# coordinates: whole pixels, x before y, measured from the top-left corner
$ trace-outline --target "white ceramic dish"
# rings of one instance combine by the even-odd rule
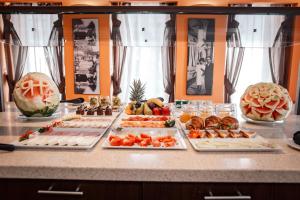
[[[300,150],[300,145],[296,144],[293,140],[294,139],[290,138],[287,140],[288,147],[289,146],[295,149]]]
[[[210,138],[192,139],[188,138],[189,141],[193,147],[196,151],[211,152],[260,152],[279,151],[282,149],[277,145],[270,143],[269,141],[262,137],[258,135],[253,138],[216,138],[208,139]]]
[[[187,148],[186,144],[179,130],[175,128],[166,129],[162,129],[156,128],[158,129],[150,128],[146,129],[146,128],[139,129],[133,128],[124,128],[120,131],[112,130],[109,134],[105,140],[102,145],[103,148],[118,149],[145,149],[150,150],[148,149],[157,150],[186,150]],[[174,137],[175,137],[176,141],[177,141],[175,146],[171,147],[163,147],[165,146],[157,147],[150,146],[144,147],[142,147],[136,144],[132,146],[111,146],[109,142],[109,136],[112,135],[124,136],[128,134],[129,133],[137,135],[141,133],[145,133],[153,137],[165,136],[170,135]]]
[[[71,150],[90,149],[98,142],[105,133],[107,129],[99,129],[97,132],[94,130],[79,129],[74,132],[74,130],[62,129],[53,129],[53,132],[49,133],[43,133],[41,134],[37,133],[31,138],[20,142],[16,141],[11,144],[15,145],[17,148],[50,149],[67,149]],[[64,134],[59,133],[64,131]]]
[[[166,129],[175,128],[177,127],[177,121],[175,120],[175,124],[174,127],[146,127],[138,126],[138,123],[144,121],[131,121],[133,122],[137,122],[137,126],[131,126],[133,127],[127,126],[123,126],[122,123],[123,120],[126,121],[125,119],[127,119],[131,117],[139,117],[148,118],[163,117],[167,117],[171,120],[174,120],[174,118],[172,116],[154,115],[132,115],[122,114],[115,122],[113,127],[116,128],[120,127],[123,128],[136,128],[140,129],[140,128],[144,129],[144,128],[148,129],[150,128],[159,129],[163,129],[168,128]],[[154,121],[148,120],[150,121],[145,121],[148,122],[159,123],[163,121]]]
[[[47,117],[37,116],[28,117],[22,114],[21,114],[16,118],[23,120],[39,121],[43,121],[48,120],[59,118],[61,116],[61,112],[56,112],[54,113],[50,116]]]
[[[284,120],[278,121],[272,121],[274,122],[270,121],[265,121],[253,120],[244,116],[243,114],[242,117],[246,122],[254,124],[263,125],[268,126],[279,125],[284,123]]]

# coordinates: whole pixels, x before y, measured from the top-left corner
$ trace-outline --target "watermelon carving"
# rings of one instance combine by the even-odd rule
[[[291,99],[287,90],[281,86],[273,83],[259,83],[254,85],[250,85],[246,90],[242,96],[240,102],[240,107],[242,112],[244,116],[253,120],[266,121],[279,121],[283,120],[287,117],[290,112],[292,107],[292,103]]]
[[[35,72],[29,73],[24,76],[16,83],[13,94],[14,100],[18,108],[22,114],[29,117],[34,116],[34,117],[39,116],[50,116],[57,110],[60,100],[59,92],[57,87],[53,81],[46,75],[42,73]]]

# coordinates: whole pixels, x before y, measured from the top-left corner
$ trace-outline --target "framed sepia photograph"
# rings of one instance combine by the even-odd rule
[[[74,90],[75,94],[100,94],[99,73],[100,64],[99,59],[100,54],[99,51],[99,34],[98,19],[72,19],[72,26],[74,50],[74,69],[75,75],[74,82]]]
[[[213,83],[214,54],[215,27],[215,19],[198,19],[188,19],[188,46],[187,81],[187,86],[186,91],[187,95],[212,95]]]

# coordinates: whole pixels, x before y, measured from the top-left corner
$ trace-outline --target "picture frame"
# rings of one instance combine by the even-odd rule
[[[187,72],[186,95],[212,95],[213,85],[214,58],[215,27],[215,19],[189,18],[188,21],[188,45]]]
[[[97,18],[93,19],[89,19],[74,18],[72,21],[73,45],[74,51],[74,94],[100,94],[99,73],[100,69],[100,65],[99,34],[99,22]]]

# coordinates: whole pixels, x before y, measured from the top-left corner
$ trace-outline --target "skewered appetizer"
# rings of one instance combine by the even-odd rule
[[[117,96],[113,96],[112,101],[112,109],[116,110],[120,108],[122,104],[121,101],[121,99]]]
[[[91,107],[95,107],[98,106],[98,97],[90,97],[90,105]]]
[[[219,128],[221,124],[221,119],[219,117],[215,116],[209,116],[211,117],[207,117],[205,120],[205,128],[208,129],[219,129]]]
[[[100,102],[99,102],[101,107],[106,107],[111,105],[110,99],[109,96],[103,96],[101,97],[100,98]]]

